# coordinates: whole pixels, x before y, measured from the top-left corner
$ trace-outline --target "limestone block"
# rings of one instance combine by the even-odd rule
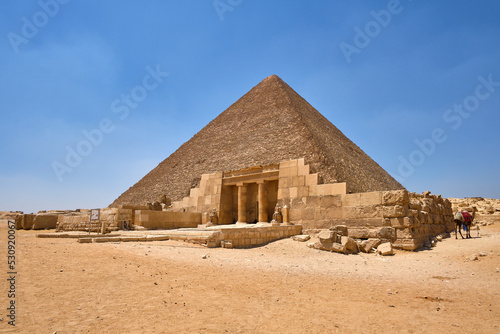
[[[221,186],[223,181],[222,177],[222,173],[216,173],[219,174],[215,177],[214,178],[214,184],[220,187]]]
[[[361,239],[378,238],[379,236],[378,237],[379,228],[358,227],[351,227],[353,228],[349,228],[349,236],[352,238]]]
[[[348,194],[341,196],[342,204],[342,206],[347,207],[353,207],[358,206],[359,201],[359,197],[357,193],[353,194]]]
[[[292,240],[302,242],[308,241],[310,238],[310,236],[308,235],[294,235],[293,237],[292,235]]]
[[[221,247],[224,248],[233,248],[233,243],[229,241],[221,241]]]
[[[360,251],[365,253],[369,253],[376,250],[376,249],[381,243],[380,239],[370,238],[371,239],[364,240],[359,243],[358,244],[359,249]]]
[[[330,231],[332,231],[336,232],[337,235],[342,236],[348,236],[348,227],[345,225],[336,225],[331,228],[330,227]]]
[[[302,198],[293,198],[295,199],[291,199],[290,204],[290,208],[293,209],[302,209],[306,207],[306,203],[304,202]]]
[[[341,243],[344,247],[346,255],[347,254],[355,254],[359,253],[358,246],[355,240],[351,238],[346,236],[342,236],[341,239]]]
[[[417,199],[413,199],[411,200],[409,205],[411,209],[419,211],[423,210],[422,209],[422,204]]]
[[[420,227],[420,220],[418,218],[410,217],[405,217],[405,227],[416,228]]]
[[[280,168],[279,171],[279,177],[290,177],[297,176],[298,174],[298,167],[296,166],[292,167]]]
[[[326,210],[325,210],[321,208],[316,208],[314,211],[314,220],[321,220],[325,219],[326,214]]]
[[[313,220],[314,218],[315,208],[307,208],[302,210],[301,211],[301,219],[304,220]]]
[[[394,228],[390,227],[381,227],[378,233],[378,237],[381,239],[394,240],[396,239],[396,231]]]
[[[321,195],[329,195],[346,194],[347,190],[346,183],[333,183],[331,184],[326,184],[318,185],[318,194]]]
[[[384,206],[383,209],[383,217],[389,218],[398,217],[402,217],[406,216],[407,207],[400,205],[396,205],[392,206]]]
[[[307,206],[308,207],[320,207],[324,208],[321,204],[321,197],[317,196],[309,196],[305,197],[305,203]]]
[[[396,249],[400,249],[412,251],[422,247],[423,246],[423,242],[417,240],[411,239],[398,239],[397,241],[393,243],[393,248]]]
[[[321,196],[318,191],[319,187],[320,186],[314,185],[306,187],[309,189],[309,196]]]
[[[321,207],[325,208],[332,207],[338,207],[342,206],[342,195],[326,195],[328,196],[324,196],[320,197],[320,203]]]
[[[309,174],[305,175],[305,182],[307,186],[317,185],[318,183],[318,173],[313,173],[315,174]]]
[[[400,217],[396,218],[387,218],[385,219],[389,219],[391,224],[389,225],[395,228],[403,228],[405,227],[404,222],[404,217]]]
[[[343,244],[339,243],[333,243],[331,247],[331,251],[333,252],[344,253],[345,255],[346,251],[345,246]]]
[[[342,219],[343,215],[343,208],[339,207],[330,207],[325,210],[324,209],[325,215],[325,219]]]
[[[371,206],[380,205],[382,202],[382,192],[377,191],[375,192],[358,193],[352,194],[347,194],[342,196],[342,206]]]
[[[299,162],[298,169],[298,174],[301,175],[306,176],[304,175],[309,175],[310,169],[309,165],[305,165],[301,166]]]
[[[284,161],[280,162],[279,167],[280,169],[284,168],[297,167],[298,165],[298,161],[296,160],[291,160],[287,161]]]
[[[427,223],[427,212],[423,211],[419,211],[418,216],[418,220],[423,224]]]
[[[297,221],[302,219],[302,210],[304,209],[297,209],[291,208],[289,212],[290,217],[290,221]]]
[[[309,195],[309,187],[303,186],[301,186],[296,189],[298,189],[297,193],[297,197],[308,197]]]
[[[346,206],[348,207],[343,207],[343,218],[348,219],[364,218],[368,218],[381,217],[382,215],[380,206]]]
[[[337,236],[337,235],[336,231],[324,230],[320,232],[318,236],[321,242],[336,242]]]
[[[299,197],[298,192],[298,187],[291,187],[287,190],[289,190],[289,197],[292,198],[297,198]]]
[[[407,211],[407,216],[409,217],[413,217],[418,218],[419,214],[419,210],[414,209],[410,209],[408,210]]]
[[[418,234],[411,228],[402,228],[404,229],[400,229],[396,230],[397,239],[412,239]]]
[[[387,242],[385,243],[383,243],[378,246],[377,249],[378,254],[385,256],[394,254],[393,248],[391,243]]]
[[[278,181],[278,188],[288,188],[293,185],[291,183],[291,178],[285,177],[280,177]]]
[[[411,217],[401,217],[397,218],[391,218],[391,226],[395,228],[411,228],[418,227],[420,226],[420,222],[417,218]]]
[[[290,188],[279,188],[278,191],[278,196],[277,194],[278,199],[281,199],[290,198]]]
[[[307,245],[308,247],[320,250],[331,251],[333,246],[333,243],[329,242],[331,243],[326,242],[324,243],[320,241],[318,241],[314,243],[310,243]]]
[[[385,226],[390,226],[390,224],[387,224],[385,219],[380,217],[375,217],[377,218],[367,218],[347,219],[343,219],[340,223],[346,225],[350,230],[350,228],[359,227],[377,228]],[[339,224],[339,222],[336,222],[336,224]]]
[[[422,208],[421,212],[422,211],[429,213],[430,213],[431,209],[430,211],[430,206],[428,204],[424,203],[423,205],[422,203]]]
[[[393,191],[387,191],[383,193],[383,197],[382,198],[383,204],[387,206],[396,205],[407,205],[409,202],[409,195],[407,190],[397,190]]]

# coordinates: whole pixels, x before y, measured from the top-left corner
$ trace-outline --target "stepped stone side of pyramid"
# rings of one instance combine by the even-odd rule
[[[128,204],[138,205],[155,201],[158,195],[163,194],[175,201],[181,200],[190,193],[190,189],[200,186],[201,175],[232,170],[238,170],[259,165],[266,166],[290,160],[303,158],[310,167],[311,172],[318,173],[320,183],[347,182],[347,192],[360,192],[404,189],[404,188],[358,147],[347,138],[332,124],[302,98],[277,76],[270,76],[256,86],[222,113],[143,178],[114,201],[112,206]]]

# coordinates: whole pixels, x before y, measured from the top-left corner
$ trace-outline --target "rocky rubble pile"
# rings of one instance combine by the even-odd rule
[[[327,230],[323,230],[317,235],[318,241],[312,242],[307,245],[308,247],[320,250],[335,252],[346,254],[356,254],[360,252],[369,253],[377,253],[381,255],[390,255],[394,254],[393,250],[392,243],[381,239],[373,238],[363,240],[359,239],[355,239],[348,236],[348,228],[344,225],[338,225]]]
[[[314,237],[313,241],[307,244],[308,247],[315,249],[346,254],[356,254],[360,252],[367,253],[374,253],[385,256],[394,254],[392,240],[378,238],[360,239],[356,239],[348,236],[348,228],[344,225],[338,225],[326,230],[322,230]],[[423,245],[423,249],[429,249],[436,246],[438,242],[439,242],[446,238],[450,237],[450,233],[442,233],[436,236],[430,237]],[[310,235],[301,235],[293,237],[294,240],[304,242],[310,239]]]
[[[463,210],[472,211],[472,207],[474,206],[478,209],[478,213],[482,215],[486,215],[491,214],[500,213],[500,199],[493,199],[478,197],[472,197],[470,198],[449,198],[450,202],[452,203],[452,207],[454,211]]]
[[[0,211],[0,220],[3,220],[14,219],[18,216],[23,214],[23,212],[21,211],[11,212],[13,211]]]

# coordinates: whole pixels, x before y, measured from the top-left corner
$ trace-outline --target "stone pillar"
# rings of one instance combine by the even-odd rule
[[[247,186],[244,184],[238,184],[238,223],[247,223]]]
[[[258,197],[259,207],[258,218],[258,222],[268,222],[268,204],[267,191],[266,186],[264,181],[262,181],[258,183]]]
[[[289,209],[287,205],[285,205],[282,210],[283,220],[283,224],[286,225],[290,225],[289,216]]]

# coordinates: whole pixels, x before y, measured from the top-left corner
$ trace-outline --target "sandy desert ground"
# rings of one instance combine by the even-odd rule
[[[17,280],[16,285],[16,327],[8,326],[7,269],[7,230],[5,221],[0,224],[0,253],[2,266],[0,322],[0,332],[11,333],[269,333],[341,333],[353,332],[374,333],[500,333],[500,222],[482,228],[479,238],[474,230],[472,239],[466,240],[447,238],[431,250],[412,252],[397,251],[395,256],[385,257],[370,254],[344,255],[311,249],[303,243],[287,239],[250,249],[208,249],[201,246],[175,241],[126,243],[79,244],[73,239],[36,239],[37,231],[16,231]],[[478,260],[469,260],[472,254],[478,255]]]

